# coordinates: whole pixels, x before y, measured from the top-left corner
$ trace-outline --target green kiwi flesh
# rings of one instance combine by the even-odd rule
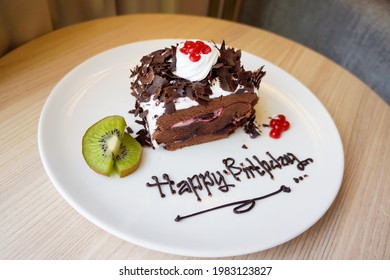
[[[138,167],[141,161],[142,153],[142,147],[139,142],[130,135],[128,133],[124,133],[121,145],[119,151],[115,158],[115,163],[114,167],[116,171],[120,177],[124,177],[134,172]]]
[[[115,161],[115,157],[119,154],[124,132],[126,126],[126,122],[122,116],[108,116],[93,124],[85,133],[82,140],[82,154],[87,164],[96,172],[110,177],[111,172],[113,169]]]

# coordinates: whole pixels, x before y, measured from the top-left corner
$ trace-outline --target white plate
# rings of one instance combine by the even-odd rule
[[[129,44],[112,49],[90,58],[67,74],[55,87],[48,98],[41,114],[38,135],[40,154],[48,176],[63,197],[81,214],[93,223],[114,235],[137,245],[172,254],[202,257],[221,257],[245,254],[267,249],[285,242],[299,235],[320,219],[330,206],[338,192],[342,180],[344,165],[343,147],[336,127],[327,111],[310,91],[293,77],[269,62],[243,51],[242,62],[246,69],[253,70],[264,64],[267,73],[261,85],[261,100],[257,108],[257,121],[261,124],[268,121],[267,117],[276,114],[285,114],[292,125],[277,141],[268,136],[269,129],[264,128],[262,136],[252,139],[241,129],[227,139],[174,151],[144,149],[143,160],[138,170],[127,178],[107,177],[96,174],[86,165],[81,152],[81,139],[88,127],[101,118],[114,114],[124,115],[129,126],[133,126],[134,121],[129,113],[134,101],[129,92],[129,79],[130,71],[142,56],[154,50],[175,44],[178,40],[153,40]],[[222,160],[229,157],[234,158],[238,165],[255,155],[260,159],[271,159],[266,154],[267,150],[276,157],[290,152],[301,160],[312,158],[313,162],[306,166],[304,171],[298,170],[297,163],[273,171],[274,180],[268,174],[249,179],[241,172],[241,181],[234,180],[232,175],[225,174]],[[215,186],[209,188],[213,196],[208,196],[205,189],[197,191],[202,200],[198,202],[194,193],[170,194],[168,186],[162,186],[166,197],[161,199],[157,187],[147,187],[146,182],[153,182],[152,175],[161,179],[165,172],[175,181],[175,188],[182,180],[207,171],[214,173],[218,171],[223,175],[227,183],[236,185],[227,192],[222,192]],[[176,215],[185,215],[223,204],[262,196],[279,189],[282,184],[291,188],[291,193],[282,193],[257,202],[251,211],[240,214],[234,214],[232,206],[175,222]],[[249,149],[243,148],[244,143]]]

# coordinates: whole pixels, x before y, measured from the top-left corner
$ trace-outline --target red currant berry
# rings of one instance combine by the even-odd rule
[[[270,137],[275,138],[273,139],[277,139],[281,137],[281,131],[276,129],[271,129],[270,134],[269,132]]]
[[[290,125],[291,124],[287,121],[284,121],[282,124],[282,130],[285,131],[289,129]]]
[[[272,128],[275,126],[275,122],[278,120],[274,119],[271,119],[270,122],[269,126]]]
[[[195,62],[199,61],[201,57],[199,53],[195,53],[194,51],[194,53],[190,53],[189,59],[193,62]]]
[[[183,47],[179,49],[181,50],[180,51],[184,54],[188,54],[188,48],[184,47]]]
[[[203,54],[207,54],[211,52],[213,50],[209,47],[211,46],[205,45],[204,45],[201,50],[202,55]]]
[[[283,114],[279,114],[278,117],[278,119],[282,121],[283,123],[286,119],[286,118]]]
[[[195,53],[199,53],[200,51],[200,47],[197,45],[192,46],[194,47],[189,48],[189,52],[190,54]]]
[[[272,119],[270,122],[270,127],[274,129],[280,130],[282,126],[282,122],[280,120],[276,119]]]
[[[193,41],[187,41],[184,43],[184,47],[189,48],[193,47],[195,44]]]

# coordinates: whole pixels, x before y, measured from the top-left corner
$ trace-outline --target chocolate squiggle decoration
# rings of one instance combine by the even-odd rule
[[[270,193],[266,195],[250,199],[233,202],[226,204],[225,204],[204,210],[183,216],[178,215],[175,219],[176,222],[195,216],[216,210],[236,205],[239,205],[233,208],[233,212],[236,214],[240,214],[248,212],[253,209],[256,203],[256,201],[271,197],[282,192],[286,192],[287,193],[291,192],[291,188],[287,187],[283,184],[277,191]]]

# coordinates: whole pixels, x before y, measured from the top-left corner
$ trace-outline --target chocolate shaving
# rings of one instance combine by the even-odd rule
[[[210,100],[209,96],[213,93],[212,92],[210,88],[207,84],[208,83],[200,82],[194,82],[191,86],[193,90],[193,92],[192,93],[194,98],[197,102],[201,103],[206,101],[206,102],[210,101]]]
[[[147,115],[149,111],[147,110],[144,111],[138,115],[142,118],[143,120]]]
[[[176,69],[176,51],[178,49],[174,46],[172,46],[172,48],[171,59],[172,59],[170,67],[172,72],[174,72]]]
[[[236,89],[238,84],[236,83],[238,82],[234,80],[232,75],[231,68],[226,66],[224,66],[222,67],[217,69],[216,72],[219,79],[220,85],[221,88],[226,91],[234,92]]]
[[[152,84],[150,85],[146,91],[149,95],[150,96],[155,95],[155,100],[156,98],[160,100],[162,99],[157,98],[160,96],[163,86],[168,83],[168,80],[156,74]]]
[[[244,130],[251,138],[255,138],[261,135],[261,133],[259,125],[256,123],[255,118],[255,110],[253,110],[249,118],[248,119],[247,124],[246,122],[244,126]]]
[[[261,67],[253,73],[252,78],[253,81],[255,86],[258,88],[260,85],[260,83],[262,79],[266,74],[266,71],[263,71],[264,66]]]
[[[152,83],[153,79],[154,79],[154,75],[153,68],[149,66],[150,67],[146,67],[145,64],[142,68],[141,66],[141,71],[139,73],[139,78],[140,80],[144,85]]]
[[[176,110],[174,102],[167,102],[169,103],[165,103],[164,108],[165,108],[165,112],[163,113],[167,114],[171,114],[175,112]]]
[[[162,53],[157,53],[152,59],[152,60],[151,64],[155,65],[157,64],[161,64],[165,62],[165,59],[163,55],[160,54]]]
[[[129,134],[132,134],[134,131],[130,128],[132,127],[127,126],[126,128],[126,132]]]
[[[143,58],[142,56],[141,63],[146,65],[151,63],[153,59],[153,57],[148,56],[144,56]]]
[[[144,126],[146,125],[146,123],[144,119],[140,120],[135,120],[136,123]]]
[[[136,103],[136,108],[133,113],[135,117],[139,116],[143,111],[142,107],[138,106],[137,105]]]
[[[134,138],[142,145],[140,146],[147,147],[153,147],[151,140],[150,135],[147,129],[146,128],[139,130],[136,134],[138,135]]]

